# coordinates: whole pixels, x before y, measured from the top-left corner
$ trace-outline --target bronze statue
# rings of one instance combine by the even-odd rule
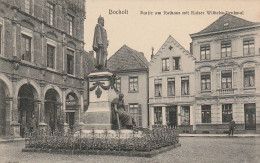
[[[98,19],[98,23],[95,28],[94,38],[93,43],[93,49],[96,53],[96,63],[95,67],[99,70],[106,69],[107,67],[107,54],[108,56],[107,50],[108,46],[107,33],[104,27],[104,18],[100,16]]]
[[[113,113],[112,116],[113,124],[117,124],[118,127],[116,128],[121,129],[133,129],[133,128],[136,124],[134,120],[130,114],[126,111],[125,110],[125,106],[123,97],[125,96],[121,93],[119,95],[119,98],[115,98],[112,102]]]

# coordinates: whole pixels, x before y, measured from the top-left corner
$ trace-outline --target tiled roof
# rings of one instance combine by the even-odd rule
[[[207,27],[201,31],[197,33],[191,34],[191,36],[194,35],[209,33],[213,32],[217,32],[226,30],[230,30],[239,28],[248,27],[256,25],[260,25],[260,23],[258,22],[251,22],[235,16],[229,14],[225,14],[218,19]]]
[[[107,66],[110,71],[126,71],[140,69],[147,68],[148,70],[148,64],[149,64],[147,60],[142,52],[139,52],[131,48],[126,45],[123,45],[117,52],[108,59]]]

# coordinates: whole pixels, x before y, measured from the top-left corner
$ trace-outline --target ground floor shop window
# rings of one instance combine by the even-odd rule
[[[190,106],[181,106],[181,125],[190,125]]]
[[[201,113],[202,123],[211,123],[211,105],[202,105],[201,108]]]
[[[228,123],[229,122],[232,120],[232,104],[223,104],[222,107],[222,122]]]
[[[161,126],[162,122],[162,107],[155,107],[154,110],[154,122],[155,126],[156,124],[160,124]]]

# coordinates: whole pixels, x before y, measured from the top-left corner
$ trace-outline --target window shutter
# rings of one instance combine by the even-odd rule
[[[137,127],[142,127],[142,113],[141,104],[138,104],[138,110],[139,122],[139,126]]]

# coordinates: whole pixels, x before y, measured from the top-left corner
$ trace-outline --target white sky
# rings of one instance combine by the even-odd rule
[[[150,61],[151,49],[153,45],[155,54],[166,40],[169,35],[171,35],[187,50],[189,50],[189,44],[191,41],[189,34],[195,33],[200,31],[219,18],[222,15],[208,15],[206,11],[224,11],[222,12],[231,11],[229,12],[236,11],[240,12],[243,11],[244,15],[235,15],[241,18],[245,19],[249,21],[260,22],[260,0],[211,0],[213,1],[201,0],[138,0],[86,0],[86,12],[84,42],[85,40],[85,50],[88,51],[92,50],[92,45],[95,25],[97,24],[97,20],[100,14],[105,20],[105,28],[107,31],[109,43],[108,52],[108,58],[114,54],[121,47],[125,44],[132,48],[145,54],[146,58]],[[193,11],[199,11],[204,12],[204,15],[163,15],[163,10],[164,11],[172,11],[176,12]],[[109,15],[109,9],[116,10],[128,10],[128,15]],[[161,11],[162,15],[141,15],[139,11],[153,11],[151,12]]]

